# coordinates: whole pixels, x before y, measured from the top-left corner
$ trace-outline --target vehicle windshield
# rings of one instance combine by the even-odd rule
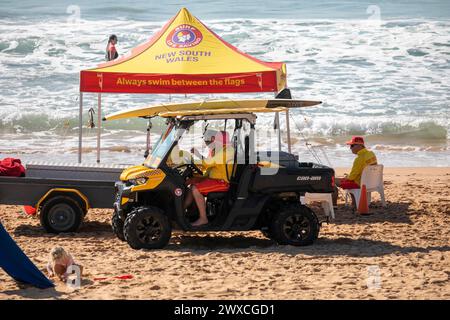
[[[177,130],[174,125],[175,124],[170,124],[166,131],[160,138],[158,142],[154,148],[152,152],[146,159],[144,162],[144,165],[154,169],[158,168],[162,160],[166,155],[171,148],[173,144],[177,137]]]

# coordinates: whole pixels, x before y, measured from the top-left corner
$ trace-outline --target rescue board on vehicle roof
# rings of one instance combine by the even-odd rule
[[[271,112],[280,112],[285,111],[290,108],[298,108],[314,106],[323,103],[320,101],[298,100],[286,99],[242,99],[238,100],[229,99],[225,100],[208,100],[192,102],[178,103],[159,104],[131,109],[114,113],[103,118],[103,120],[113,120],[138,117],[149,118],[157,116],[168,117],[172,117],[182,115],[198,115],[207,114],[230,113],[237,113],[242,112],[246,113]]]

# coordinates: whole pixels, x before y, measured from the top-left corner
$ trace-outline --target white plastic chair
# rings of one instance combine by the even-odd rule
[[[360,186],[365,185],[366,187],[368,204],[372,203],[371,202],[371,192],[378,192],[380,195],[383,208],[386,206],[384,191],[383,176],[383,165],[379,164],[377,165],[370,165],[365,168],[362,173]],[[350,194],[354,194],[353,195],[356,201],[356,206],[358,207],[360,199],[361,193],[361,189],[345,189],[345,205],[347,205]]]
[[[305,196],[299,198],[302,204],[307,204],[316,201],[321,203],[323,209],[326,216],[331,218],[334,219],[335,217],[332,198],[332,193],[305,193]]]

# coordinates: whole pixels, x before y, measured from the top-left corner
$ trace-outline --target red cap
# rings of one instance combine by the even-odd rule
[[[364,140],[362,136],[353,136],[351,140],[346,142],[347,145],[365,145]]]

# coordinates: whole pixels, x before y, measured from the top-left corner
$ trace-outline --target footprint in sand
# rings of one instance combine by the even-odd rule
[[[266,268],[258,268],[255,270],[260,271],[268,271],[268,269]]]

